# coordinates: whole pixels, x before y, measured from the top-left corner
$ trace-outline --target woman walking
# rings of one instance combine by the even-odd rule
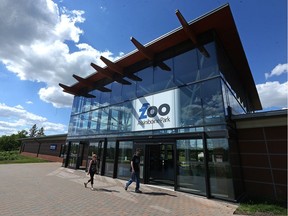
[[[94,190],[93,186],[94,180],[94,176],[97,170],[97,155],[95,154],[93,154],[92,159],[89,163],[87,175],[90,175],[90,178],[86,184],[84,181],[84,185],[86,189],[88,183],[90,182],[91,184],[91,190]]]

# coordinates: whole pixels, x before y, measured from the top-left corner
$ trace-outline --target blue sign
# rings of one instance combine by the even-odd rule
[[[57,144],[51,144],[50,147],[51,152],[52,151],[56,151],[57,147]]]

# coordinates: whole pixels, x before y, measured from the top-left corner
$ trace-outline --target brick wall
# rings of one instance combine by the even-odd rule
[[[254,128],[246,128],[238,129],[238,138],[240,154],[241,164],[247,198],[254,199],[261,199],[287,202],[287,125],[285,126],[280,126],[266,127],[266,126]]]
[[[63,144],[64,146],[66,139],[66,135],[61,136],[60,134],[59,137],[54,138],[54,137],[51,138],[48,136],[36,138],[28,138],[21,140],[22,144],[21,145],[21,154],[24,155],[33,157],[37,157],[48,160],[49,161],[57,162],[61,162],[64,160],[61,156],[61,148]]]

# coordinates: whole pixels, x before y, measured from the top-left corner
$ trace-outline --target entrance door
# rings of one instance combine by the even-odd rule
[[[145,155],[146,163],[146,182],[150,184],[152,184],[169,185],[174,186],[174,145],[172,144],[164,144],[160,143],[162,144],[152,144],[146,145],[146,157]]]
[[[87,161],[86,158],[87,160],[88,150],[88,143],[86,142],[80,142],[79,145],[78,160],[78,164],[76,168],[76,169],[80,169],[85,170],[86,168]]]

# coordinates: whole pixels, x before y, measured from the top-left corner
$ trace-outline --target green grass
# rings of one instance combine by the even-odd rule
[[[47,162],[49,161],[38,158],[31,157],[25,156],[19,154],[19,151],[3,151],[5,152],[0,152],[0,164],[4,164],[19,163],[34,163]]]
[[[241,203],[239,207],[237,209],[234,214],[253,215],[287,215],[287,208],[282,207],[282,206],[277,204],[259,203],[254,203],[250,202],[248,203]]]

